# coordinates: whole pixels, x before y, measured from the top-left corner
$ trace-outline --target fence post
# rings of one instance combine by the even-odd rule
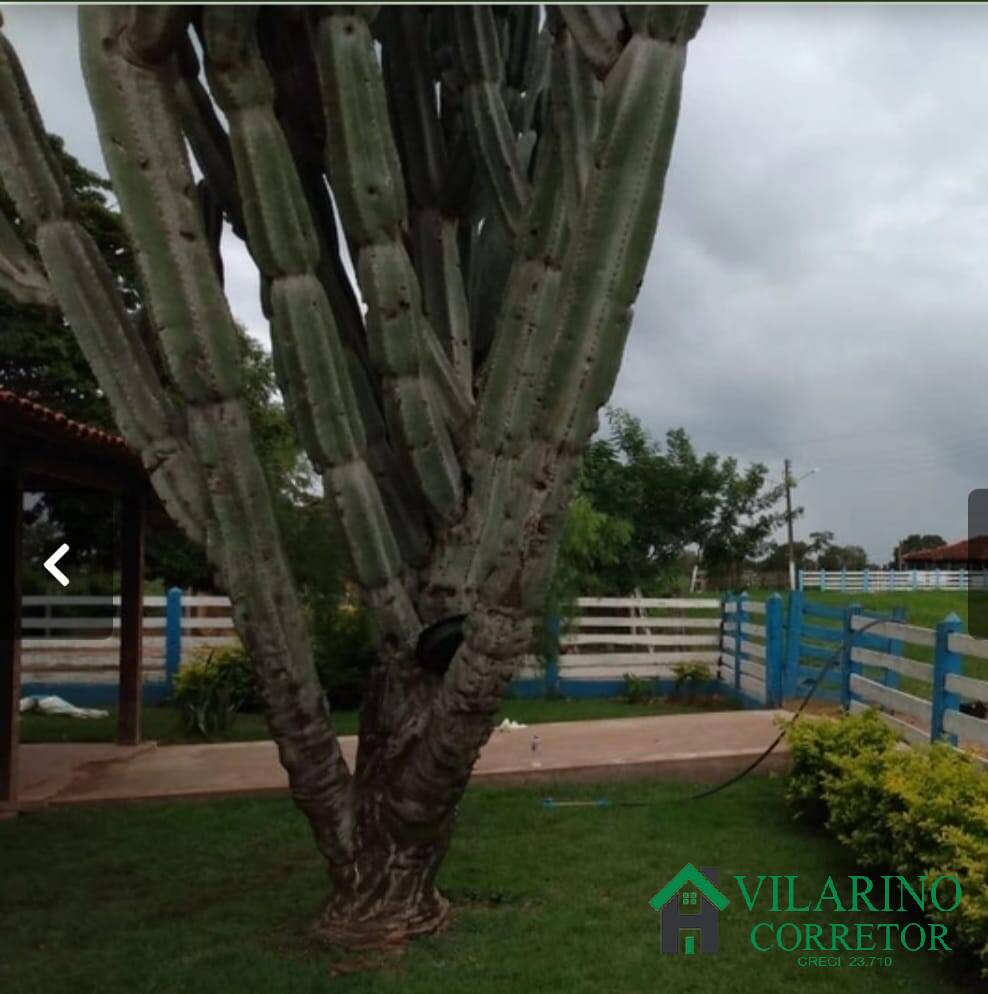
[[[852,623],[855,616],[861,614],[862,608],[860,604],[852,604],[844,609],[843,626],[843,633],[841,649],[841,668],[840,697],[841,707],[845,710],[849,710],[851,699],[851,688],[850,683],[851,673],[860,672],[861,666],[852,661],[851,656],[856,633]]]
[[[820,578],[820,591],[827,591],[827,584],[826,569],[821,568],[819,572]]]
[[[840,572],[841,574],[840,584],[840,588],[841,592],[846,592],[847,580],[847,574],[846,567],[842,567]]]
[[[961,619],[952,611],[936,626],[936,636],[933,681],[932,711],[930,737],[932,742],[940,741],[945,735],[943,723],[945,710],[959,710],[959,699],[957,694],[949,692],[946,687],[946,675],[961,673],[962,657],[949,649],[949,635],[962,629]],[[956,746],[956,736],[947,734],[946,740]]]
[[[788,610],[788,616],[786,630],[786,645],[785,666],[783,682],[783,698],[792,698],[796,696],[800,663],[800,647],[804,592],[800,591],[794,591],[789,593]]]
[[[735,626],[735,690],[740,694],[741,663],[742,661],[742,641],[743,637],[742,626],[744,618],[743,604],[746,592],[742,591],[736,595]]]
[[[803,576],[804,570],[800,569],[797,574],[797,589],[802,590],[804,589],[804,583]]]
[[[766,685],[766,704],[773,707],[781,707],[783,698],[783,620],[782,597],[777,593],[773,593],[766,601],[765,619],[766,641],[765,679]]]
[[[863,588],[864,592],[870,592],[871,587],[870,578],[870,571],[867,569],[865,569],[863,577]]]
[[[166,692],[171,692],[174,680],[179,670],[181,662],[182,616],[182,590],[176,586],[167,590],[166,599],[165,632],[165,680]]]
[[[894,689],[899,689],[901,685],[901,674],[894,670],[886,669],[883,682],[887,686]],[[888,652],[890,655],[901,656],[903,653],[903,642],[900,640],[889,639],[888,644]],[[899,606],[892,610],[891,620],[895,622],[905,622],[907,615],[906,608]]]

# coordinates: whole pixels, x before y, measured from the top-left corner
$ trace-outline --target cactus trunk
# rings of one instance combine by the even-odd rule
[[[166,509],[208,552],[234,605],[235,625],[254,660],[271,728],[296,799],[328,864],[332,890],[318,929],[331,941],[356,948],[390,944],[442,926],[449,908],[435,885],[462,793],[541,610],[581,453],[612,390],[655,231],[677,118],[686,50],[704,15],[698,7],[500,6],[185,6],[80,8],[81,59],[108,169],[141,272],[145,313],[168,365],[164,374],[152,361],[73,204],[13,49],[0,38],[0,175],[21,219],[0,219],[0,291],[63,310]],[[221,282],[220,220],[244,243],[258,269],[278,380],[287,411],[348,544],[354,579],[377,619],[378,659],[368,675],[355,768],[345,764],[307,637],[305,614],[248,425],[234,319]],[[32,232],[44,271],[19,240]]]

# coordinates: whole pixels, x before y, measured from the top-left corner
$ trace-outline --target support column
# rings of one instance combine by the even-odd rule
[[[143,677],[143,589],[145,504],[143,494],[139,492],[124,494],[122,501],[120,636],[118,742],[122,745],[137,745],[141,739],[141,708]]]
[[[0,804],[17,801],[19,780],[19,708],[21,677],[21,615],[22,611],[21,554],[23,484],[19,472],[0,468]]]

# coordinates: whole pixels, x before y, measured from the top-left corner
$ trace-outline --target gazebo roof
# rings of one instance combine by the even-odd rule
[[[120,436],[69,418],[63,414],[10,391],[0,388],[0,460],[20,466],[26,475],[42,484],[52,482],[112,489],[129,489],[143,485],[145,475],[140,457]]]

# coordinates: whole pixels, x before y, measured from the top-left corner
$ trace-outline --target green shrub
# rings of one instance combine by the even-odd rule
[[[695,699],[699,690],[705,686],[709,685],[713,678],[710,668],[702,663],[694,663],[685,662],[674,665],[673,670],[674,679],[672,691],[670,697],[674,700],[678,700],[692,703]]]
[[[654,698],[654,686],[653,682],[626,672],[624,676],[625,685],[624,696],[626,702],[630,705],[646,704]]]
[[[801,818],[826,825],[864,867],[932,880],[941,875],[955,875],[961,883],[963,898],[956,910],[932,915],[949,926],[959,942],[979,956],[988,977],[988,777],[972,757],[943,743],[927,748],[905,748],[874,711],[857,716],[831,720],[803,721],[790,726],[788,734],[792,757],[792,771],[787,784],[787,798]]]
[[[365,681],[375,657],[373,624],[370,613],[354,600],[313,597],[307,604],[314,659],[320,679],[334,709],[354,709],[360,706]]]
[[[197,732],[206,738],[222,736],[230,729],[238,711],[258,704],[257,683],[250,657],[240,646],[211,650],[198,654],[179,670],[175,680],[174,697],[182,712],[186,731],[190,733]]]
[[[869,711],[854,719],[843,721],[804,720],[788,724],[787,735],[791,758],[790,773],[786,788],[786,799],[795,810],[798,818],[814,825],[824,825],[828,815],[824,792],[824,780],[836,773],[841,759],[856,756],[864,752],[884,752],[896,742],[896,734],[873,712]]]

